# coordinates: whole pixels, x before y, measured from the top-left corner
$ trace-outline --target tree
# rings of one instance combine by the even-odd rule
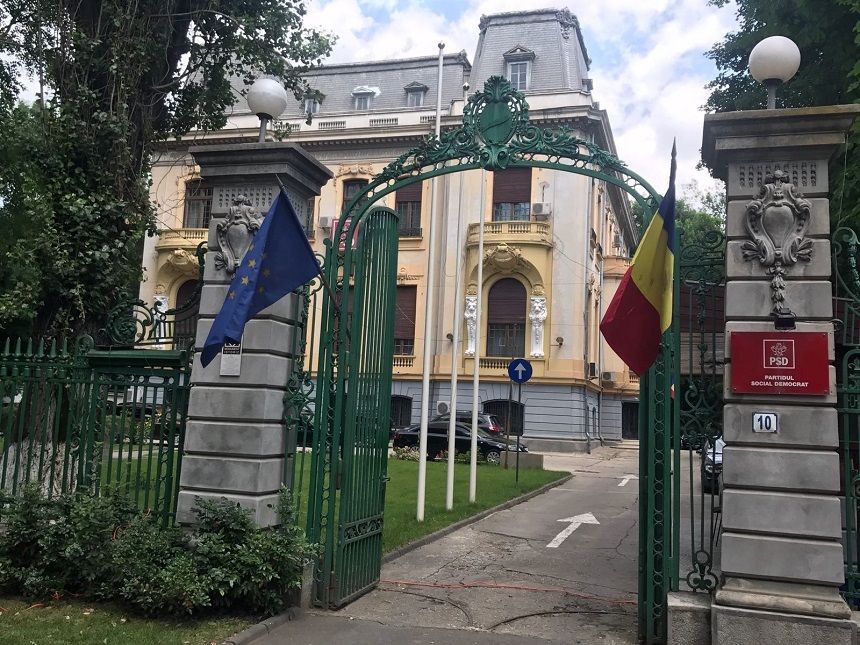
[[[801,64],[796,76],[780,88],[778,94],[778,107],[798,107],[852,103],[860,100],[860,0],[831,0],[824,4],[818,0],[735,0],[739,29],[714,46],[707,55],[717,64],[718,76],[707,86],[712,92],[704,108],[716,112],[764,108],[766,104],[766,91],[747,72],[748,57],[753,47],[765,37],[785,34],[796,42],[801,52]],[[860,124],[855,123],[844,151],[831,165],[831,215],[834,226],[848,222],[856,228],[860,223]],[[720,7],[729,4],[728,0],[709,0],[709,4]]]
[[[303,27],[304,0],[4,0],[0,8],[0,130],[8,130],[0,142],[0,154],[29,147],[31,154],[15,154],[0,172],[0,221],[29,222],[26,233],[3,248],[3,263],[16,265],[1,275],[0,329],[8,332],[29,321],[30,331],[58,334],[92,330],[124,291],[135,291],[138,280],[143,235],[155,228],[148,187],[149,161],[153,143],[170,136],[180,136],[195,128],[214,130],[226,124],[226,111],[236,99],[230,80],[249,83],[262,74],[276,77],[299,98],[315,94],[301,75],[329,53],[333,40],[328,35]],[[14,78],[22,69],[39,78],[45,89],[44,98],[34,109],[14,108]]]
[[[683,187],[684,195],[676,200],[676,224],[683,232],[680,242],[685,246],[695,244],[704,244],[710,233],[713,242],[717,241],[713,233],[725,233],[725,224],[726,204],[724,191],[703,190],[695,181]],[[631,206],[634,222],[638,228],[641,236],[644,232],[644,219],[642,207],[638,202],[632,202]]]

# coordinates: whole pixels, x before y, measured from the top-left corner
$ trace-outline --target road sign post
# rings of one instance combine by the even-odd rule
[[[533,373],[533,369],[531,363],[527,360],[522,358],[518,358],[511,361],[508,367],[508,374],[511,380],[518,384],[518,410],[522,411],[522,401],[521,396],[522,384],[530,379]],[[516,473],[515,478],[517,484],[519,480],[519,461],[521,428],[517,433],[516,462]],[[507,423],[511,423],[510,415]]]

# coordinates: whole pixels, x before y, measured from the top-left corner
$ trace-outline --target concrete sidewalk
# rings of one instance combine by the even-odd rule
[[[296,620],[285,623],[264,637],[252,641],[253,645],[282,645],[286,644],[307,645],[536,645],[570,644],[577,642],[568,637],[564,640],[550,640],[526,637],[515,634],[500,634],[483,631],[425,627],[410,627],[383,624],[377,621],[357,619],[342,615],[338,612],[318,613],[303,612]]]

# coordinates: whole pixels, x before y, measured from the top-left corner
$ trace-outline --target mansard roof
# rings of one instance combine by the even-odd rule
[[[574,91],[589,91],[588,74],[590,62],[577,18],[566,9],[545,9],[495,14],[481,17],[480,25],[480,36],[472,69],[470,82],[472,87],[482,87],[487,78],[493,75],[507,76],[507,63],[521,55],[520,60],[532,60],[529,91],[563,90]]]

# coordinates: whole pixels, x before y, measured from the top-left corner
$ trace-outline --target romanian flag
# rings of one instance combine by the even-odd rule
[[[639,244],[631,264],[611,302],[600,324],[600,330],[609,345],[636,374],[643,375],[655,361],[658,355],[662,335],[672,323],[675,226],[675,177],[676,171],[675,148],[673,144],[669,187]]]

